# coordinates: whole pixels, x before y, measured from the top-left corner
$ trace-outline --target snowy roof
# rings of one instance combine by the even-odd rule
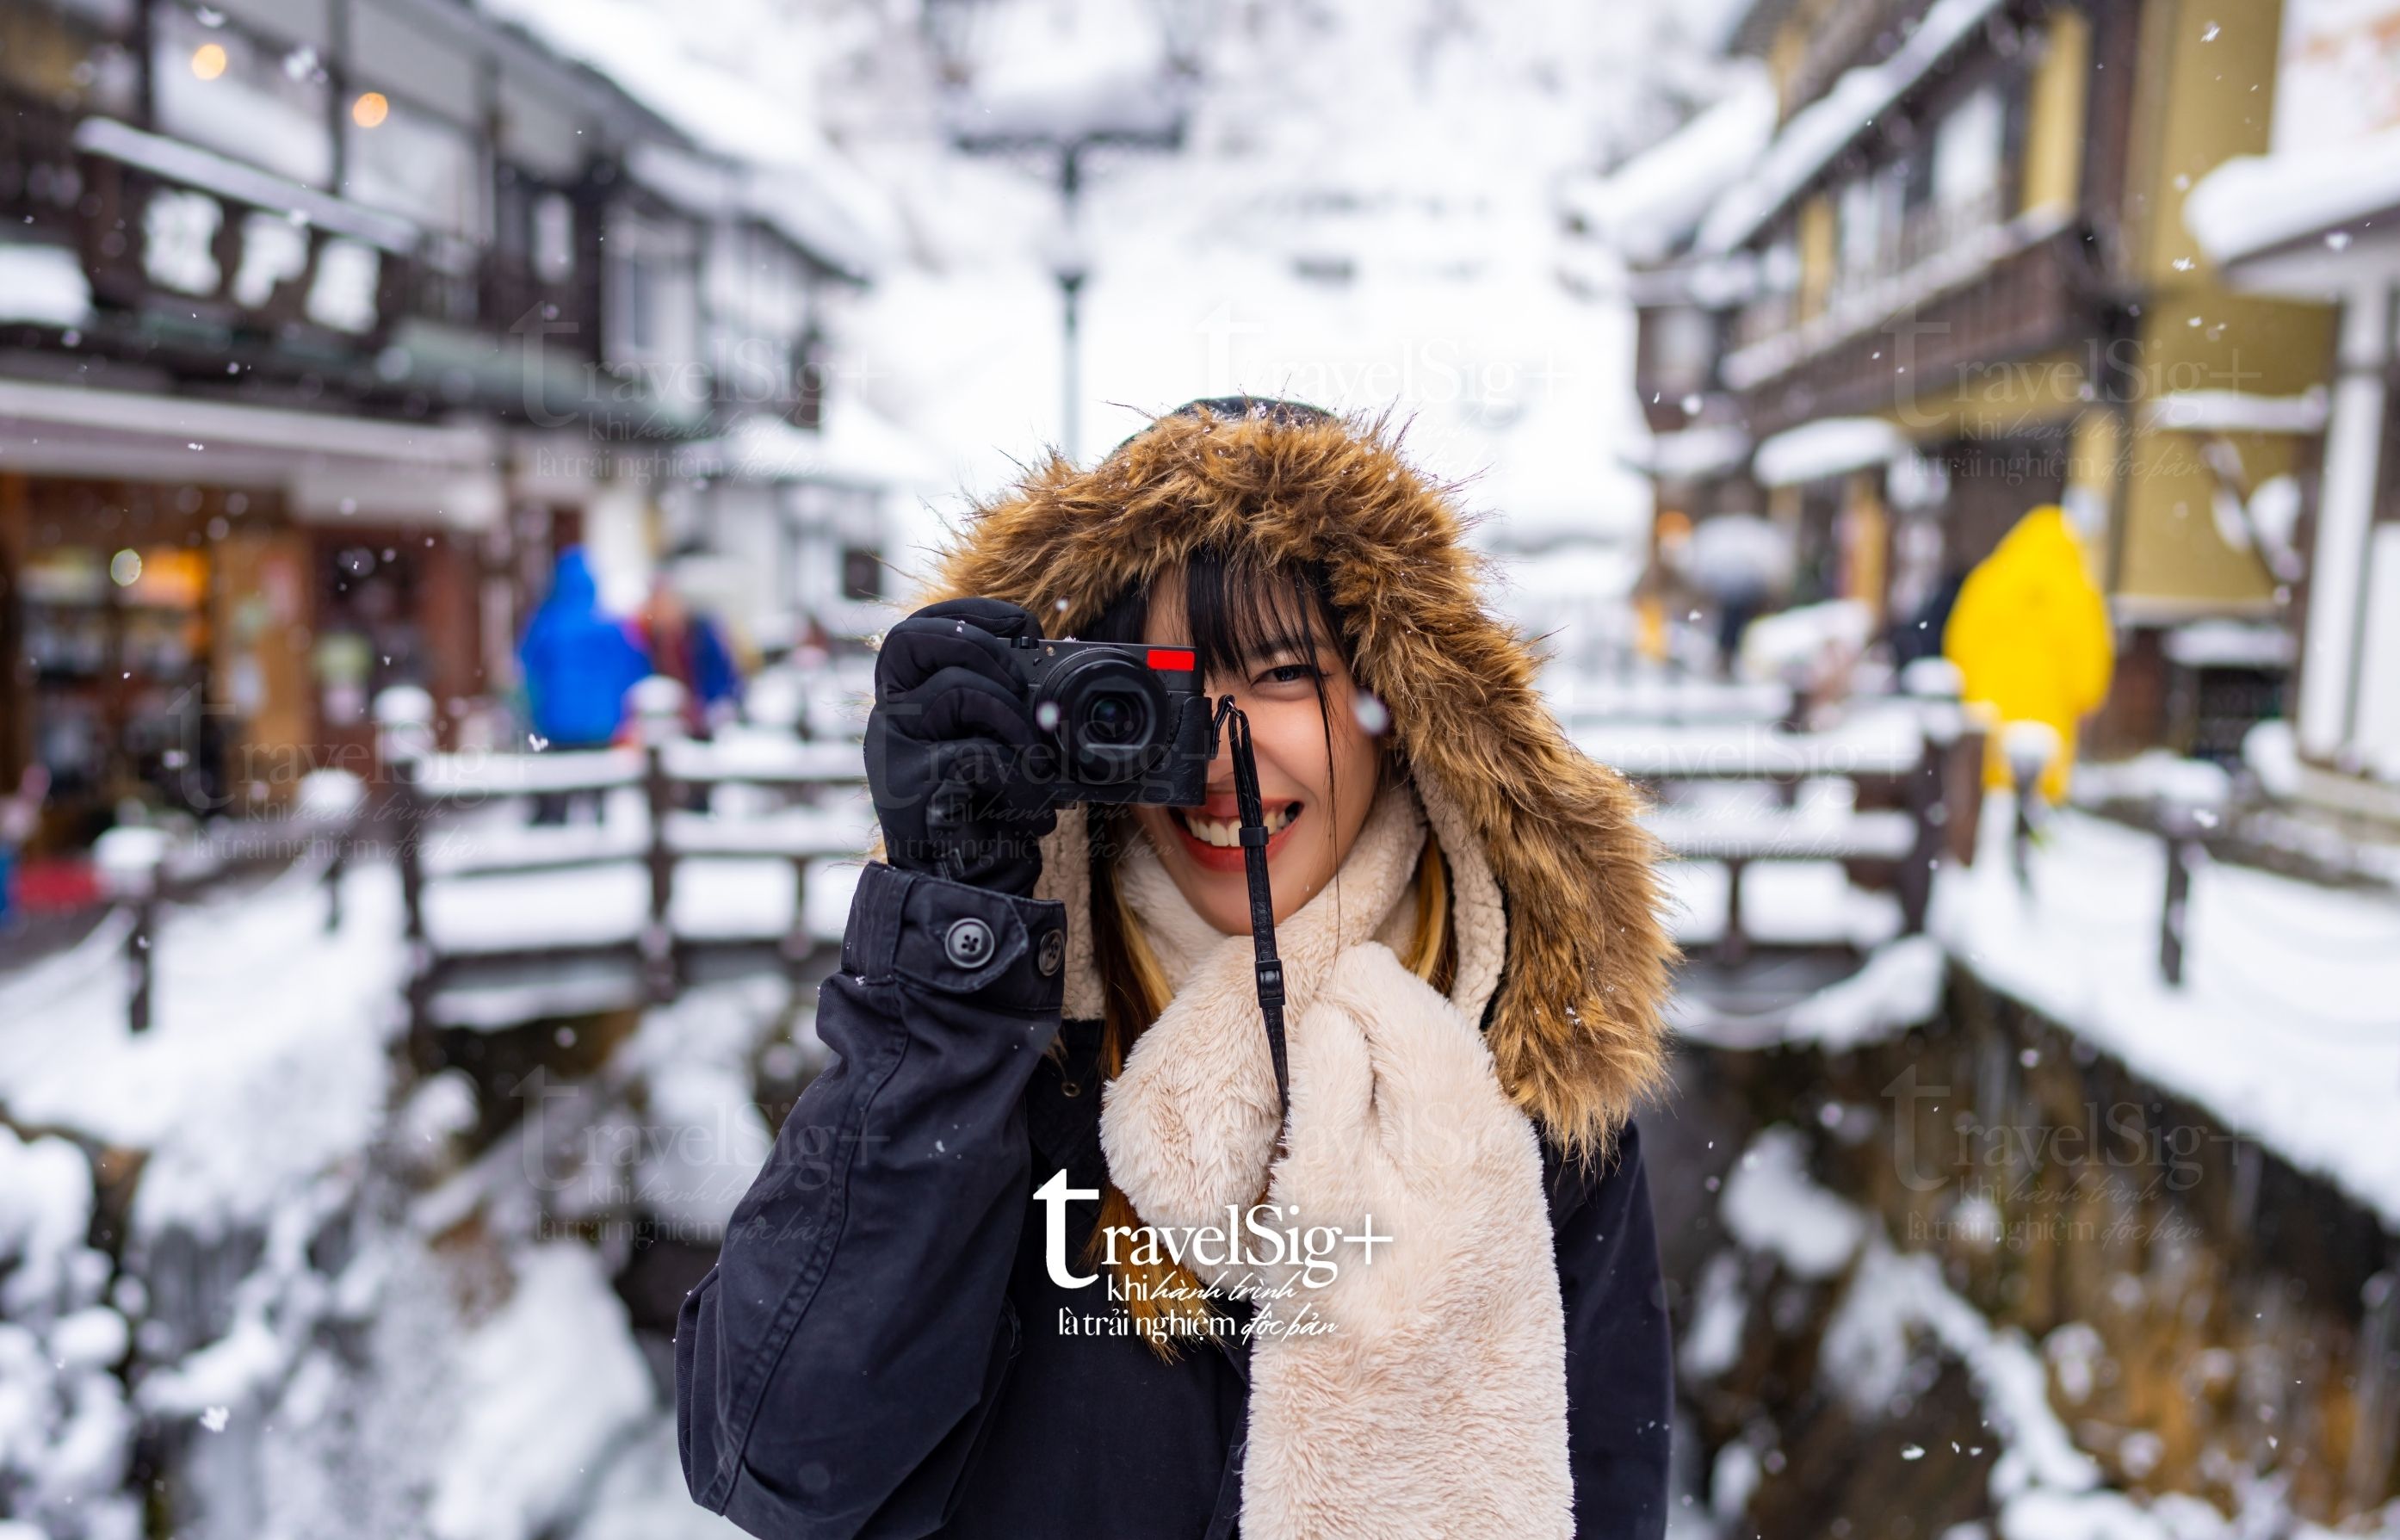
[[[783,170],[714,158],[661,142],[634,144],[627,157],[627,170],[636,182],[685,211],[704,218],[743,215],[758,220],[794,242],[825,268],[863,279],[884,259],[878,244],[846,226],[839,211],[814,191],[809,180]]]
[[[2371,226],[2376,217],[2400,208],[2400,127],[2359,139],[2294,152],[2233,157],[2214,169],[2192,188],[2183,208],[2186,225],[2209,258],[2228,266],[2292,243],[2323,237],[2335,251],[2347,244],[2346,225]]]
[[[1723,253],[1743,244],[1827,166],[1957,48],[1999,7],[2000,0],[1937,0],[1916,29],[1884,61],[1847,71],[1823,96],[1793,115],[1749,177],[1732,185],[1701,224],[1697,244],[1704,251]]]
[[[1892,423],[1875,417],[1823,418],[1777,434],[1761,443],[1754,459],[1754,472],[1762,485],[1780,488],[1890,462],[1910,451],[1911,442]]]
[[[2215,666],[2265,668],[2290,667],[2298,651],[2292,631],[2282,623],[2215,618],[2181,625],[2167,632],[2162,647],[2170,661],[2190,667]]]
[[[1646,444],[1630,446],[1623,457],[1628,463],[1660,477],[1701,477],[1725,472],[1739,467],[1751,452],[1751,439],[1745,430],[1729,423],[1696,426],[1680,431],[1655,434]]]
[[[78,122],[73,138],[75,149],[265,210],[278,211],[302,218],[320,228],[395,252],[411,252],[418,239],[418,227],[403,217],[338,198],[178,139],[145,132],[114,119],[95,116]]]
[[[754,170],[746,193],[759,212],[837,268],[863,276],[884,265],[898,243],[896,216],[872,184],[824,137],[803,110],[758,82],[693,53],[669,11],[633,0],[479,0],[488,13],[521,27],[547,47],[598,72],[702,150]]]
[[[935,486],[945,480],[940,470],[916,437],[860,400],[828,401],[821,430],[799,429],[777,416],[746,416],[718,438],[690,446],[681,463],[689,473],[730,475],[748,480],[827,482],[871,488]]]
[[[1662,141],[1625,162],[1605,177],[1570,184],[1561,195],[1565,206],[1631,261],[1658,262],[1684,243],[1724,190],[1754,164],[1773,135],[1776,107],[1774,88],[1762,69],[1742,72],[1726,96]]]
[[[2199,390],[2173,392],[2153,399],[2146,413],[2148,427],[2195,432],[2243,432],[2312,434],[2322,431],[2327,420],[2328,402],[2323,386],[2314,386],[2298,396],[2273,397],[2231,390]]]

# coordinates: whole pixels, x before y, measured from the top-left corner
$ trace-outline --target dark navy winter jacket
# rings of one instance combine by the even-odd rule
[[[816,1029],[839,1059],[803,1093],[730,1222],[718,1261],[682,1304],[675,1345],[681,1460],[694,1500],[766,1540],[935,1535],[971,1540],[1223,1540],[1237,1533],[1248,1365],[1242,1337],[1186,1345],[1178,1362],[1162,1363],[1140,1337],[1061,1334],[1058,1320],[1119,1309],[1049,1281],[1036,1187],[1063,1167],[1073,1188],[1101,1187],[1096,1021],[1061,1021],[1064,905],[968,886],[870,863],[853,899],[839,973],[822,988]],[[1670,1351],[1657,1247],[1637,1130],[1628,1125],[1610,1165],[1581,1178],[1544,1143],[1564,1315],[1577,1535],[1591,1540],[1656,1540],[1666,1529]],[[972,968],[952,960],[951,928],[979,920],[997,941]],[[1077,1269],[1098,1204],[1070,1205],[1067,1256]],[[1043,1052],[1063,1032],[1065,1067]]]

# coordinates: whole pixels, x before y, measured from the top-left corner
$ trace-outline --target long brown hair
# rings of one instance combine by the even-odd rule
[[[1305,652],[1313,608],[1349,663],[1351,644],[1322,569],[1310,566],[1275,571],[1201,551],[1186,565],[1184,582],[1189,637],[1204,679],[1240,670],[1248,660],[1295,643]],[[1126,840],[1144,838],[1123,806],[1090,809],[1090,920],[1103,1003],[1098,1072],[1103,1083],[1120,1074],[1134,1044],[1164,1010],[1172,996],[1166,976],[1115,881],[1116,863]],[[1163,1257],[1144,1262],[1133,1260],[1141,1216],[1111,1179],[1103,1183],[1099,1215],[1084,1254],[1086,1268],[1107,1267],[1138,1331],[1163,1360],[1177,1358],[1183,1337],[1205,1329],[1211,1308],[1201,1283],[1187,1268]],[[1443,993],[1451,990],[1457,968],[1447,867],[1436,842],[1427,836],[1414,878],[1415,928],[1403,963]],[[1139,586],[1118,597],[1083,634],[1090,640],[1137,641],[1146,623],[1151,592]],[[1322,676],[1316,678],[1329,765],[1333,762],[1329,703]],[[1396,754],[1379,756],[1381,775],[1400,772]],[[1053,1041],[1053,1055],[1063,1055],[1063,1043]]]

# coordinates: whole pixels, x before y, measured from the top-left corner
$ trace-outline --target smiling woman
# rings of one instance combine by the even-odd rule
[[[1275,919],[1284,921],[1327,885],[1357,835],[1381,780],[1381,747],[1361,723],[1360,687],[1340,642],[1343,632],[1321,566],[1274,571],[1202,550],[1153,583],[1131,587],[1086,630],[1088,639],[1192,646],[1212,701],[1230,693],[1248,719],[1270,838],[1266,850]],[[1221,933],[1248,934],[1249,912],[1230,753],[1212,765],[1204,804],[1181,809],[1142,804],[1124,810],[1159,855],[1184,897]]]
[[[1139,1534],[1314,1540],[1426,1533],[1464,1540],[1655,1540],[1664,1532],[1670,1374],[1657,1244],[1632,1111],[1662,1080],[1665,961],[1652,847],[1623,781],[1576,752],[1536,694],[1531,648],[1485,607],[1460,510],[1401,456],[1386,424],[1246,398],[1197,402],[1163,416],[1088,470],[1059,457],[975,513],[920,607],[882,645],[866,759],[885,840],[860,878],[839,969],[823,986],[815,1027],[838,1061],[804,1093],[677,1324],[677,1387],[684,1468],[695,1499],[757,1534],[1052,1537]],[[1195,806],[1050,801],[1040,779],[1012,772],[1049,729],[1006,660],[1045,636],[1190,651],[1206,690],[1241,707],[1258,774],[1289,1056],[1287,1109],[1263,1026],[1229,742],[1220,741]],[[1371,1247],[1312,1281],[1275,1257],[1204,1255],[1174,1241],[1210,1225],[1260,1236],[1328,1226]],[[967,829],[949,866],[924,849],[934,825]]]

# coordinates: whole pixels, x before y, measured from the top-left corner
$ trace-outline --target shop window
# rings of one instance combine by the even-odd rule
[[[154,9],[152,54],[157,120],[159,130],[310,185],[326,186],[333,170],[329,82],[313,48],[286,47],[226,22],[215,12],[198,13],[179,4],[161,4]]]
[[[198,811],[219,811],[223,719],[205,703],[210,630],[206,614],[207,558],[192,547],[145,544],[55,546],[30,555],[20,579],[24,654],[34,692],[34,754],[51,775],[53,804],[72,817],[103,807],[125,795],[144,795]]]
[[[69,7],[34,3],[0,7],[0,85],[36,102],[66,111],[102,113],[121,117],[132,116],[139,97],[137,60],[122,40],[131,21],[132,0],[120,0],[116,4],[89,3]]]
[[[876,601],[882,598],[882,564],[878,552],[866,547],[850,546],[843,549],[841,555],[843,598],[855,601]]]
[[[431,229],[479,240],[488,238],[490,225],[484,190],[486,183],[480,146],[472,134],[431,113],[376,90],[354,92],[344,116],[346,160],[342,192],[356,201],[400,214]]]
[[[606,251],[607,313],[610,360],[617,364],[689,361],[694,354],[696,327],[695,240],[690,225],[677,221],[649,218],[620,207],[609,221]]]
[[[1645,313],[1641,341],[1647,354],[1645,385],[1651,393],[1677,400],[1708,386],[1710,367],[1715,353],[1714,321],[1710,313],[1696,306],[1661,307]]]
[[[1931,164],[1931,201],[1953,229],[1988,219],[1997,209],[2004,165],[2008,116],[1998,87],[1987,84],[1973,90],[1945,115],[1935,133]]]
[[[825,402],[830,373],[828,351],[823,335],[812,327],[804,334],[797,347],[792,388],[792,402],[787,419],[796,427],[814,432],[823,429]]]
[[[543,283],[557,285],[570,280],[575,271],[575,225],[573,202],[565,193],[548,191],[534,200],[531,212],[531,252],[534,274]]]

